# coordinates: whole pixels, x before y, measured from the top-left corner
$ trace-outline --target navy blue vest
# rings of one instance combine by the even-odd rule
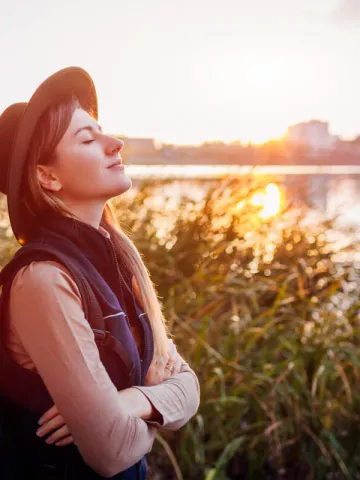
[[[0,308],[0,477],[9,480],[24,478],[60,480],[92,480],[104,478],[86,465],[74,444],[64,447],[49,445],[35,435],[38,418],[52,406],[53,402],[39,374],[19,366],[6,351],[5,345],[8,317],[8,300],[12,281],[19,269],[33,261],[55,260],[63,264],[72,275],[80,291],[87,319],[94,332],[101,360],[118,391],[134,385],[142,385],[153,356],[153,339],[150,324],[135,295],[130,274],[125,265],[117,256],[111,240],[106,238],[100,231],[83,222],[57,215],[48,219],[30,242],[21,248],[0,274],[0,285],[3,285]],[[111,478],[118,480],[144,480],[146,476],[146,461],[144,457],[139,463]],[[130,329],[130,320],[139,322],[142,328],[144,348],[141,357]]]

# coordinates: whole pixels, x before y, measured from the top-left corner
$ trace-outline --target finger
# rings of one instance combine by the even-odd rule
[[[169,359],[169,354],[165,354],[167,355],[158,356],[155,362],[156,368],[160,367],[158,366],[164,367],[167,363]]]
[[[172,376],[174,371],[173,366],[173,365],[174,364],[170,363],[167,365],[166,366],[164,370],[164,374],[165,378],[166,379]]]
[[[59,413],[57,408],[55,404],[54,406],[49,409],[45,414],[44,413],[40,419],[39,418],[38,424],[41,425],[45,423],[53,418]]]
[[[181,369],[182,361],[182,359],[180,355],[177,355],[175,364],[175,368],[173,373],[176,374],[180,373]]]
[[[54,430],[59,428],[66,424],[63,418],[59,413],[58,415],[41,426],[36,432],[39,437],[42,437],[48,434]]]
[[[169,338],[168,350],[169,356],[172,357],[176,355],[177,351],[175,343],[170,339]]]
[[[180,353],[176,352],[176,355],[171,358],[168,363],[167,366],[172,367],[172,375],[179,373],[181,369],[182,361],[182,357],[178,354]]]
[[[68,428],[66,424],[65,426],[64,426],[57,430],[53,433],[46,439],[46,443],[49,444],[51,444],[64,439],[70,435],[71,435],[71,433]]]
[[[167,364],[168,365],[173,365],[175,363],[176,357],[176,351],[169,353],[169,358]]]
[[[155,362],[151,364],[149,369],[147,373],[147,383],[150,385],[155,385],[161,382],[162,380],[162,373],[164,369],[164,365],[157,364],[156,361]]]
[[[147,373],[145,380],[146,387],[147,386],[155,385],[157,384],[161,381],[158,369],[158,367],[154,366],[152,366]]]
[[[59,447],[68,445],[72,443],[74,443],[73,437],[71,435],[67,437],[66,438],[55,443],[56,444],[54,445]]]
[[[167,365],[168,366],[173,367],[171,372],[172,374],[179,373],[180,369],[181,362],[179,360],[179,355],[176,350],[176,346],[171,356]]]

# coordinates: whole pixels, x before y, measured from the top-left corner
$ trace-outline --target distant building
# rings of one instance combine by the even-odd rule
[[[330,150],[334,147],[339,138],[329,133],[329,123],[317,120],[312,120],[312,121],[296,124],[288,128],[286,139],[288,143],[298,145],[305,145],[314,153],[324,150]]]
[[[124,147],[122,151],[122,157],[126,164],[161,164],[165,162],[165,157],[163,153],[163,147],[162,143],[152,138],[134,137],[127,137],[123,135],[115,135],[116,137],[121,138],[124,142]]]
[[[352,140],[344,140],[338,143],[337,147],[339,151],[347,153],[359,154],[360,152],[360,135]]]
[[[134,152],[138,154],[150,154],[155,152],[162,148],[162,144],[158,141],[152,138],[139,138],[121,137],[124,141],[125,147],[129,151]]]

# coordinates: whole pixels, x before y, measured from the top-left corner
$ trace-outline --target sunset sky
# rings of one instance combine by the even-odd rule
[[[41,81],[58,69],[72,65],[82,66],[93,76],[98,92],[101,123],[105,131],[130,136],[153,137],[164,142],[187,144],[215,140],[231,141],[235,140],[259,142],[284,134],[289,124],[316,118],[329,121],[331,131],[347,138],[360,134],[360,0],[112,0],[31,0],[0,0],[0,112],[12,102],[27,100]]]

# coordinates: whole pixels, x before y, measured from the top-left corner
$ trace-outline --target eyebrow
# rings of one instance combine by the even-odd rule
[[[86,126],[84,127],[80,127],[74,134],[74,136],[78,135],[82,130],[86,130],[91,132],[96,131],[94,127],[92,126]],[[98,126],[98,129],[101,133],[102,131],[102,129],[100,125],[96,125]]]

